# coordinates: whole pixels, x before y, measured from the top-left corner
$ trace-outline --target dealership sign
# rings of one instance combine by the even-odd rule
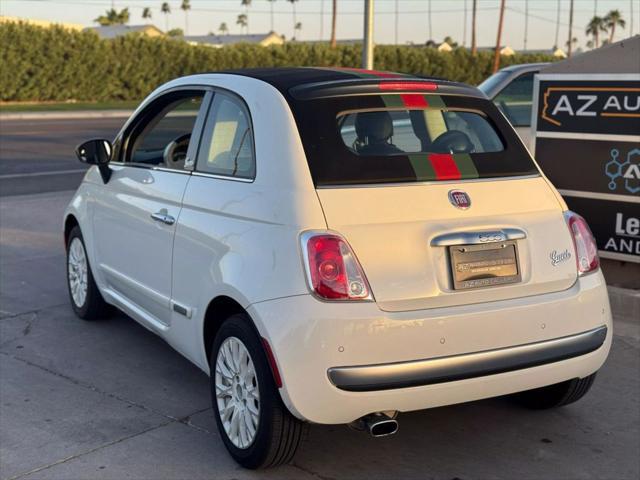
[[[536,77],[534,92],[534,105],[532,124],[535,134],[535,157],[545,173],[559,190],[570,208],[584,216],[590,224],[597,241],[601,256],[627,261],[640,262],[640,74],[597,74],[543,73]]]

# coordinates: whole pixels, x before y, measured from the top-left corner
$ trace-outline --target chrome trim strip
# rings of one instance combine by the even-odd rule
[[[233,181],[245,183],[253,183],[255,179],[248,178],[219,175],[196,171],[194,171],[190,174],[193,176],[213,178],[217,179]]]
[[[335,367],[328,369],[328,376],[331,383],[341,390],[352,391],[373,391],[429,385],[497,374],[551,363],[579,356],[595,351],[603,345],[607,335],[607,327],[603,326],[577,334],[550,340],[511,347],[458,355],[413,361],[378,365]]]
[[[577,133],[569,132],[557,132],[537,131],[535,137],[538,138],[565,139],[587,140],[600,141],[611,141],[634,142],[640,142],[640,135],[612,134]]]
[[[619,201],[631,203],[640,203],[640,197],[631,195],[621,194],[615,194],[579,191],[563,189],[558,189],[558,192],[563,196],[585,198],[614,201]]]
[[[526,238],[526,232],[518,228],[504,228],[499,230],[472,232],[456,232],[439,235],[433,238],[430,243],[431,246],[445,246],[462,245],[483,244],[495,242],[501,242],[509,240],[516,240]]]

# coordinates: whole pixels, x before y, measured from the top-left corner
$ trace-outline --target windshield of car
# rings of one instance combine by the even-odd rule
[[[355,95],[298,101],[293,106],[312,176],[317,186],[478,179],[537,174],[537,168],[515,133],[492,103],[486,99],[451,95],[390,94],[386,95]]]
[[[505,78],[509,76],[509,72],[499,71],[488,78],[478,85],[478,89],[479,89],[489,97],[493,96],[495,88],[502,82],[503,82]]]

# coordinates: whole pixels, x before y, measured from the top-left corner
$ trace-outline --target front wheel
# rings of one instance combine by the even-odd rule
[[[556,384],[518,393],[513,395],[513,399],[518,403],[528,408],[540,410],[559,407],[573,403],[581,399],[590,389],[596,377],[596,373],[581,379],[577,378]]]
[[[214,340],[210,358],[211,372],[210,376],[213,408],[220,433],[226,448],[234,459],[242,466],[253,469],[277,466],[289,462],[293,457],[302,439],[304,424],[290,414],[279,396],[260,338],[255,332],[247,315],[239,314],[232,316],[223,323]]]
[[[73,309],[77,316],[85,320],[92,320],[108,316],[110,312],[109,306],[104,300],[94,280],[91,270],[83,238],[79,227],[75,226],[71,231],[68,237],[67,250],[67,283],[69,295]]]

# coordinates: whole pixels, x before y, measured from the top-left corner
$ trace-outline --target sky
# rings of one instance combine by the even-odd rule
[[[374,0],[374,41],[379,44],[396,43],[424,43],[429,37],[438,42],[448,35],[461,44],[470,45],[471,0]],[[86,25],[96,25],[93,20],[114,4],[116,9],[128,7],[131,15],[130,25],[146,23],[141,16],[144,6],[152,9],[152,22],[164,31],[167,20],[169,28],[185,28],[185,14],[180,9],[180,0],[169,0],[172,13],[166,18],[160,11],[162,0],[0,0],[0,15],[12,16]],[[523,48],[527,31],[527,49],[548,49],[555,45],[557,10],[560,5],[560,21],[558,46],[564,46],[568,38],[569,0],[506,0],[506,6],[502,44],[518,50]],[[620,10],[627,24],[625,29],[616,29],[616,40],[630,36],[632,22],[634,35],[640,33],[640,0],[574,0],[574,35],[580,47],[586,47],[585,26],[596,11],[601,17],[614,8]],[[231,33],[241,33],[236,21],[238,15],[244,11],[240,0],[191,0],[191,9],[188,15],[188,35],[198,35],[216,32],[223,21],[228,25]],[[272,3],[266,0],[253,0],[248,10],[250,33],[264,33],[271,30],[270,7],[274,10],[274,31],[292,38],[294,22],[292,4],[285,0],[277,0]],[[302,30],[296,35],[299,40],[329,39],[332,0],[298,0],[295,5],[297,21],[302,23]],[[364,0],[338,0],[337,35],[339,39],[362,38]],[[477,27],[478,46],[495,46],[500,0],[478,0]],[[529,11],[528,28],[525,29],[525,8]],[[431,3],[431,23],[428,14],[428,3]],[[400,15],[395,16],[396,5]],[[633,8],[633,22],[630,16]],[[467,10],[465,23],[465,3]]]

